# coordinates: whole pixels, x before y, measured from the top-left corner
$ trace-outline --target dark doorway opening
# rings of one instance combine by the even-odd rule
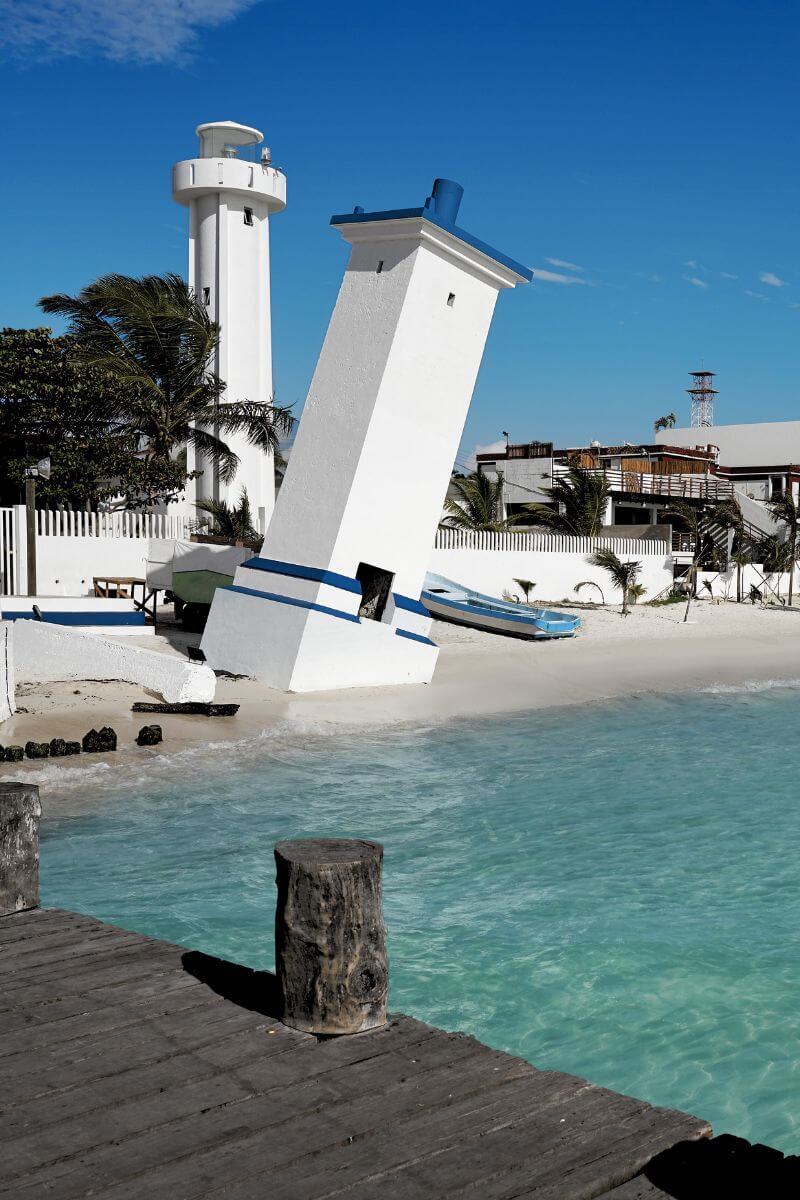
[[[360,563],[356,572],[356,578],[361,585],[362,599],[359,609],[359,616],[366,619],[381,621],[388,601],[394,576],[393,573],[366,563]]]

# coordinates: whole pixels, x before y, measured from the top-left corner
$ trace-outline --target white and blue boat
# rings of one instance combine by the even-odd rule
[[[580,618],[556,611],[530,606],[491,597],[465,587],[439,575],[428,573],[420,600],[433,617],[491,632],[526,638],[561,638],[574,636],[580,626]]]

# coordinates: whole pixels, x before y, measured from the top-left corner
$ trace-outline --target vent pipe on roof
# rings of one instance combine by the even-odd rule
[[[438,177],[434,182],[431,195],[425,202],[425,208],[433,211],[438,219],[447,225],[455,225],[464,189],[456,182]]]

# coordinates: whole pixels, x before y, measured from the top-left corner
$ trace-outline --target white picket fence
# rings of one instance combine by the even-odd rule
[[[0,595],[14,595],[17,587],[17,571],[15,525],[15,509],[10,508],[0,508]]]
[[[494,532],[443,528],[437,531],[434,550],[507,551],[588,555],[601,548],[611,548],[619,557],[632,556],[638,558],[651,555],[663,558],[670,553],[670,544],[667,538],[659,539],[640,539],[613,537],[582,537],[535,531],[519,532],[510,531]]]
[[[81,510],[58,510],[38,509],[37,514],[37,533],[39,537],[88,537],[121,539],[130,538],[187,539],[190,532],[190,519],[182,514],[158,513],[148,513],[132,511],[102,512],[98,513]]]

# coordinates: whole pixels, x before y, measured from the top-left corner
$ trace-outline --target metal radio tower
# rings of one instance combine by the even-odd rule
[[[702,370],[690,372],[695,385],[686,390],[692,399],[691,404],[691,427],[698,428],[713,426],[713,412],[714,398],[719,392],[710,385],[714,377],[714,372]]]

